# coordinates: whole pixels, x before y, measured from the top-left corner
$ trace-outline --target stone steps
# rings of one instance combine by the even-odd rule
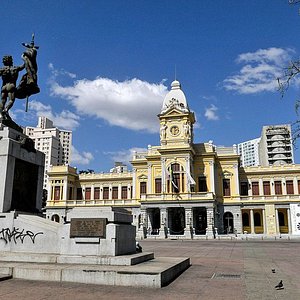
[[[7,251],[5,252],[0,252],[0,262],[24,262],[47,263],[51,263],[74,264],[84,264],[107,265],[118,265],[122,266],[129,265],[134,265],[150,260],[154,259],[154,253],[152,252],[138,253],[129,255],[111,256],[96,256],[88,255],[84,256],[80,255],[69,255],[49,254],[35,253],[15,252],[11,252]]]
[[[5,273],[0,273],[0,281],[2,281],[7,280],[12,278],[12,275],[8,273],[9,274]]]
[[[72,264],[50,263],[22,262],[9,262],[1,261],[0,273],[11,269],[12,278],[49,281],[64,282],[71,282],[91,284],[127,286],[159,288],[165,286],[171,282],[176,278],[190,266],[190,258],[161,257],[153,259],[131,266],[125,265],[121,266],[111,265]]]

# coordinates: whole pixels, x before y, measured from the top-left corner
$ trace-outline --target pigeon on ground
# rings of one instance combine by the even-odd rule
[[[283,289],[283,284],[282,280],[274,287],[277,289]]]

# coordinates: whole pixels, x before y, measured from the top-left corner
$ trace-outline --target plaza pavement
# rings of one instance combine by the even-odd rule
[[[172,240],[154,241],[144,240],[140,242],[144,251],[153,251],[156,257],[161,256],[190,257],[192,266],[168,286],[158,289],[123,287],[90,285],[70,283],[63,283],[23,280],[12,279],[0,282],[0,299],[32,299],[36,300],[43,299],[47,300],[66,299],[79,300],[92,299],[153,299],[157,300],[162,299],[225,299],[237,300],[242,299],[275,299],[300,300],[300,240],[254,241],[228,241],[220,240],[186,241]],[[277,291],[275,287],[282,279],[285,288]],[[275,268],[275,274],[271,270]]]

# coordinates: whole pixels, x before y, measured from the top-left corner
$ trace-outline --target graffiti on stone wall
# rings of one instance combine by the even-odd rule
[[[26,237],[30,239],[33,242],[31,243],[35,243],[35,239],[37,235],[43,234],[43,232],[41,232],[33,233],[33,232],[29,230],[25,231],[24,229],[21,230],[18,228],[13,227],[13,231],[9,228],[3,228],[0,232],[0,240],[4,240],[5,243],[14,242],[16,245],[19,240],[23,245],[24,240]]]

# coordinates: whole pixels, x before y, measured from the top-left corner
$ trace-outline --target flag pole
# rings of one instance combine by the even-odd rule
[[[28,112],[28,94],[26,97],[26,103],[25,112]]]

